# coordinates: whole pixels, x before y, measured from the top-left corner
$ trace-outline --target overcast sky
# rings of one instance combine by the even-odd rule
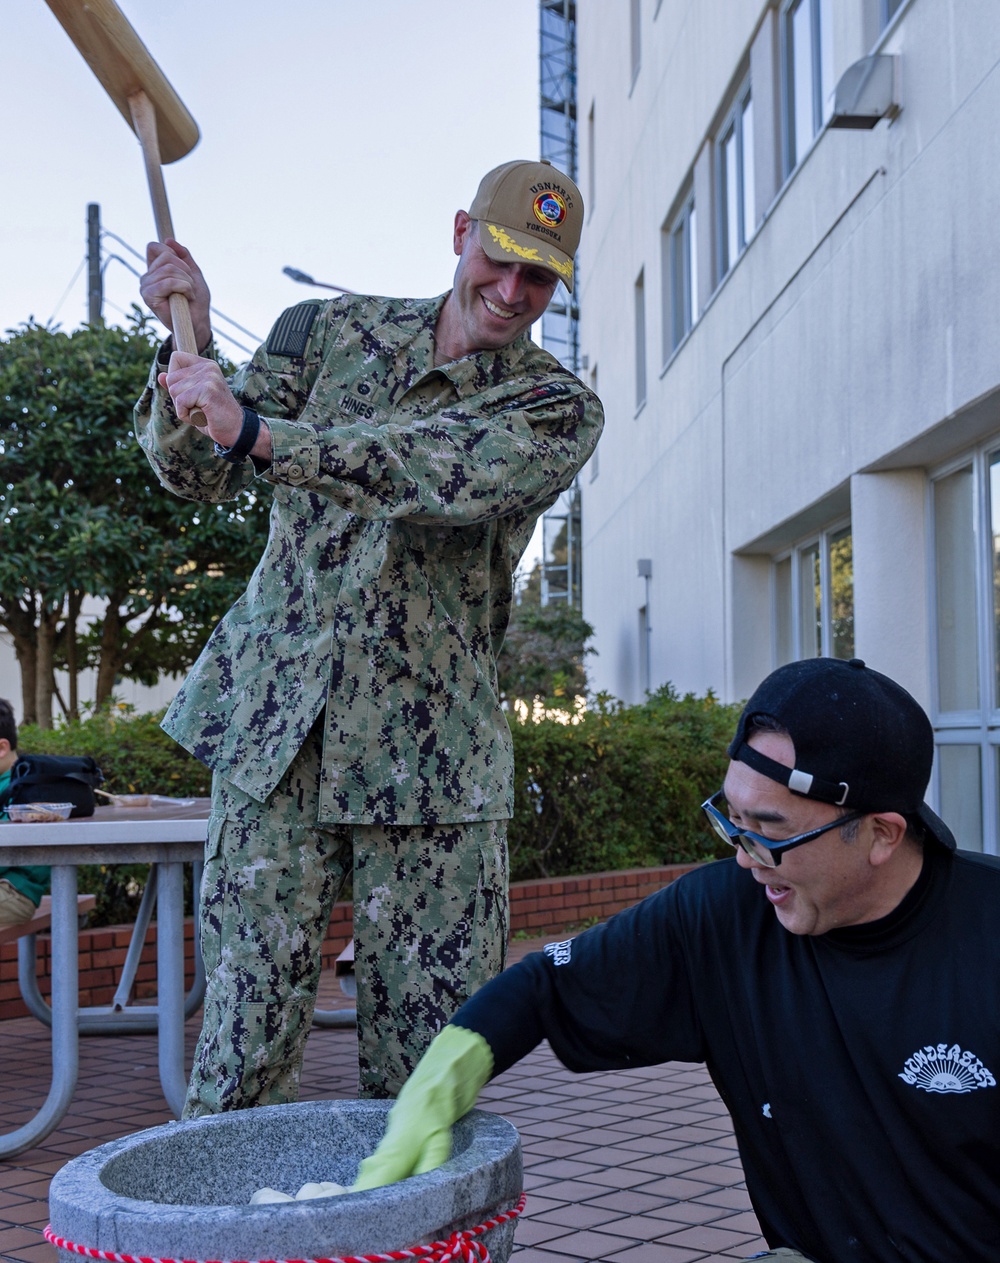
[[[450,230],[455,209],[468,208],[482,173],[511,157],[538,157],[538,0],[138,0],[120,0],[120,6],[201,128],[202,140],[188,156],[163,168],[175,231],[207,273],[215,306],[262,339],[282,308],[321,291],[300,286],[281,274],[289,264],[320,280],[360,291],[422,297],[448,289],[454,266]],[[85,257],[86,203],[99,202],[103,227],[140,251],[155,233],[138,141],[43,0],[3,0],[0,4],[0,248],[0,331],[16,327],[31,317],[72,329],[86,319],[86,269],[73,278]],[[105,270],[105,320],[118,324],[138,296],[137,279],[113,258]],[[104,249],[142,267],[123,245],[106,238]],[[233,359],[244,358],[236,346],[222,343]]]

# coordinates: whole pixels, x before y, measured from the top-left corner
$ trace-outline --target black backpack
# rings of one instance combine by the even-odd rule
[[[9,804],[36,802],[69,802],[73,804],[71,818],[88,817],[93,815],[95,808],[94,788],[102,784],[105,777],[92,757],[83,756],[20,755],[11,770],[11,780],[6,790],[0,793],[0,809]]]

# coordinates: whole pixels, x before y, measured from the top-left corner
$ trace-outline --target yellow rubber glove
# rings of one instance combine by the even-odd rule
[[[386,1133],[374,1153],[362,1162],[352,1191],[372,1189],[432,1170],[447,1161],[451,1154],[451,1126],[473,1107],[480,1090],[492,1074],[494,1061],[492,1051],[482,1035],[464,1028],[448,1025],[436,1036],[401,1091],[390,1111]]]

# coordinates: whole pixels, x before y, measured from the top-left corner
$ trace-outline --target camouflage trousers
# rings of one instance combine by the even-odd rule
[[[381,1098],[396,1095],[432,1038],[465,999],[504,967],[508,930],[506,820],[421,826],[318,824],[321,741],[316,728],[273,794],[263,804],[216,776],[201,897],[201,929],[207,984],[203,1021],[183,1117],[297,1100],[304,1045],[311,1025],[320,971],[320,952],[332,907],[348,877],[353,885],[360,1095]]]

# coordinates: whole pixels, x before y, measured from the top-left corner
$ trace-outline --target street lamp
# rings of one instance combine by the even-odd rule
[[[288,276],[293,280],[299,283],[330,289],[345,294],[353,294],[355,291],[327,283],[317,281],[312,277],[302,271],[286,265],[282,270],[284,274]]]

